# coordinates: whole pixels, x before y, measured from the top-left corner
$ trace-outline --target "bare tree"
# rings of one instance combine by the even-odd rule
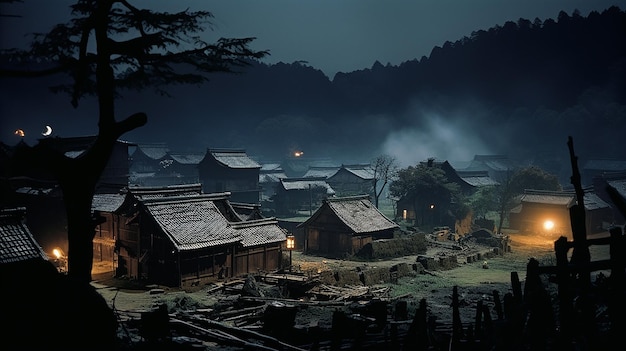
[[[372,166],[374,174],[374,181],[373,188],[374,186],[375,205],[378,209],[379,205],[379,199],[385,188],[392,180],[396,173],[398,169],[397,163],[395,157],[388,155],[378,155],[372,162]]]
[[[0,70],[2,76],[32,77],[62,73],[71,76],[71,83],[52,87],[53,92],[69,93],[73,106],[77,107],[81,98],[91,95],[98,96],[98,133],[93,144],[77,158],[69,158],[54,148],[44,139],[34,146],[22,149],[14,155],[11,171],[16,175],[35,165],[53,173],[62,191],[67,214],[68,256],[68,275],[72,280],[86,284],[90,283],[93,255],[92,243],[97,222],[92,215],[91,206],[96,185],[112,153],[113,147],[120,136],[147,123],[147,115],[140,111],[117,122],[115,116],[115,100],[122,89],[140,90],[150,87],[163,94],[167,94],[164,87],[171,84],[198,84],[208,80],[208,74],[214,72],[235,72],[235,67],[247,65],[249,60],[264,57],[269,52],[249,50],[248,46],[255,38],[228,39],[220,38],[214,43],[205,42],[198,34],[211,27],[212,14],[206,11],[167,13],[136,8],[127,0],[78,0],[71,8],[73,18],[66,24],[58,24],[47,34],[37,34],[28,51],[9,50],[3,53],[10,56],[14,66]],[[33,69],[31,63],[46,61],[45,69]]]

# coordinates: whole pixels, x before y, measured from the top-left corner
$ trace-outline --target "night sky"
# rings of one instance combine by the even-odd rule
[[[613,5],[626,9],[626,0],[406,0],[222,0],[136,0],[130,2],[138,7],[170,11],[191,10],[206,10],[214,13],[214,31],[205,33],[211,38],[226,37],[257,37],[251,48],[261,50],[269,50],[271,55],[263,61],[267,63],[306,61],[310,66],[322,70],[331,80],[336,72],[349,72],[370,67],[377,60],[383,64],[397,65],[403,62],[429,55],[434,46],[440,46],[447,41],[453,42],[476,31],[524,18],[529,20],[556,18],[561,9],[570,15],[577,8],[584,17],[594,10],[600,12]],[[18,46],[29,41],[23,34],[48,31],[53,24],[66,21],[69,17],[69,5],[76,2],[68,0],[26,0],[12,5],[1,4],[1,13],[21,15],[21,18],[0,18],[1,48]]]

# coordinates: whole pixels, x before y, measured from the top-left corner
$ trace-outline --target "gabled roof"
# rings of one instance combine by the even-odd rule
[[[354,165],[342,165],[341,169],[343,169],[364,180],[374,180],[374,171],[370,164],[356,164]]]
[[[261,164],[261,172],[268,172],[273,173],[271,172],[277,171],[284,172],[280,163],[264,163],[266,164]]]
[[[522,194],[520,199],[522,203],[528,203],[545,204],[569,207],[576,203],[575,195],[571,193],[567,192],[546,191],[532,190],[526,190],[525,194]]]
[[[251,169],[256,168],[260,169],[262,167],[260,165],[246,154],[245,150],[237,149],[209,149],[205,158],[209,156],[215,159],[215,161],[229,168],[242,169]]]
[[[457,175],[464,181],[468,184],[475,187],[487,186],[498,185],[499,183],[491,178],[488,173],[488,171],[482,170],[473,171],[463,170],[457,170]]]
[[[330,213],[332,214],[349,228],[354,234],[367,233],[398,228],[397,224],[388,218],[377,209],[371,202],[368,196],[351,196],[353,197],[330,198],[325,200],[318,210],[308,219],[297,227],[301,227],[312,224],[324,213],[326,217]]]
[[[586,210],[593,210],[605,208],[610,208],[610,205],[603,200],[597,195],[593,193],[585,193],[584,196],[584,205]]]
[[[276,171],[274,171],[271,173],[268,171],[262,171],[259,175],[259,183],[277,183],[282,178],[287,178],[287,177],[284,171],[280,170]]]
[[[205,154],[199,153],[169,153],[168,156],[173,160],[178,163],[182,164],[195,165],[199,164],[205,156]]]
[[[301,178],[328,178],[335,174],[341,168],[338,166],[309,166],[306,172]]]
[[[92,210],[97,211],[114,213],[118,211],[122,206],[127,197],[125,194],[109,194],[103,193],[101,194],[95,194],[92,200]]]
[[[135,156],[135,153],[142,153],[149,158],[155,160],[159,160],[167,155],[170,150],[165,143],[141,144],[137,144],[137,147],[132,156]]]
[[[241,238],[241,242],[244,248],[286,241],[287,231],[278,225],[278,221],[274,218],[265,218],[263,219],[252,220],[235,223],[231,223],[233,229],[238,232]]]
[[[511,170],[514,168],[511,162],[506,155],[475,155],[473,160],[472,160],[466,170],[485,170],[504,171]]]
[[[308,190],[311,188],[324,188],[327,194],[331,195],[336,193],[333,188],[327,183],[323,177],[316,178],[290,178],[280,179],[280,183],[283,189],[287,191],[296,190]]]
[[[147,186],[132,186],[127,189],[132,195],[138,198],[158,198],[174,196],[183,196],[198,195],[202,194],[202,183],[195,183],[193,184],[187,184],[149,187]],[[224,193],[224,196],[228,196],[229,194]]]
[[[5,209],[0,211],[0,263],[4,264],[16,262],[21,262],[33,259],[49,260],[47,256],[39,244],[37,243],[25,222],[25,217],[26,209],[22,207],[18,208]]]
[[[142,204],[148,213],[178,251],[192,250],[237,243],[242,239],[229,227],[229,223],[223,216],[215,204],[203,197],[181,197],[145,199]]]
[[[220,201],[224,199],[220,195],[207,194],[198,196],[144,199],[141,203],[146,210],[177,250],[185,251],[232,244],[240,244],[246,247],[279,242],[286,240],[286,234],[278,225],[277,220],[273,218],[233,222],[226,219],[220,210],[216,201]]]

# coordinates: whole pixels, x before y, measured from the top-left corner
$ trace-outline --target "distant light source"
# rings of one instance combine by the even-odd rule
[[[544,229],[549,231],[553,229],[554,229],[555,223],[551,220],[546,220],[545,222],[544,220],[543,227]]]
[[[430,204],[429,208],[430,206],[430,209],[434,209],[435,207],[435,205],[434,204]]]
[[[24,130],[20,129],[16,129],[14,132],[14,134],[20,137],[24,137],[25,135],[25,134]]]
[[[300,157],[305,153],[302,151],[295,151],[294,154],[295,157]]]
[[[62,251],[60,250],[62,249],[56,248],[52,251],[53,254],[56,258],[57,259],[61,258],[63,255]]]

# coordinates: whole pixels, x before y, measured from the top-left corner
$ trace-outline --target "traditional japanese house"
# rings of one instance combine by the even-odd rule
[[[124,201],[120,202],[118,198],[100,198],[97,214],[106,217],[108,221],[99,226],[94,247],[101,242],[100,236],[104,238],[115,238],[115,251],[117,258],[113,258],[116,275],[145,280],[170,286],[182,286],[208,280],[235,276],[261,270],[272,271],[280,268],[282,248],[287,235],[274,218],[261,218],[257,204],[230,203],[230,193],[203,194],[200,184],[161,187],[132,187],[124,196]]]
[[[170,152],[162,158],[160,162],[162,167],[156,175],[164,185],[189,184],[200,183],[198,166],[206,154],[198,153],[174,153]]]
[[[393,238],[395,232],[399,230],[399,226],[379,211],[371,202],[368,196],[356,196],[352,197],[339,197],[326,199],[310,218],[297,226],[303,229],[304,235],[303,252],[307,254],[314,254],[327,255],[331,257],[346,257],[356,254],[365,245],[375,240]]]
[[[341,197],[361,195],[367,195],[371,198],[375,197],[374,188],[375,185],[374,172],[370,164],[356,164],[352,165],[343,165],[331,176],[326,180],[335,191],[337,196]]]
[[[167,167],[169,161],[164,161],[169,151],[169,147],[164,143],[138,143],[135,147],[131,149],[129,161],[130,177],[129,182],[131,186],[160,186],[167,185],[169,180],[160,179],[160,174],[164,167]]]
[[[622,199],[626,198],[626,171],[622,172],[605,172],[597,176],[593,177],[593,191],[604,201],[610,204],[613,212],[613,220],[615,225],[620,225],[622,226],[626,224],[626,220],[624,216],[620,211],[619,208],[609,194],[608,189],[611,188],[620,195],[621,195]]]
[[[199,164],[199,177],[202,184],[204,193],[209,193],[230,192],[232,201],[236,202],[251,203],[259,203],[261,189],[259,185],[260,165],[246,154],[245,150],[235,149],[208,149],[206,155]]]
[[[271,200],[272,196],[274,196],[276,192],[276,188],[279,183],[281,178],[287,178],[287,176],[279,163],[270,163],[268,164],[262,164],[259,175],[259,185],[261,189],[261,203],[265,202],[267,205]]]
[[[323,178],[327,179],[337,173],[341,166],[309,166],[307,170],[301,178]]]
[[[323,200],[335,195],[335,191],[330,186],[323,177],[315,178],[292,178],[280,179],[280,183],[276,191],[274,198],[274,206],[276,213],[282,216],[294,216],[301,212],[307,213],[309,216],[321,205]]]
[[[570,218],[570,207],[576,203],[576,195],[570,191],[559,192],[553,191],[527,190],[520,196],[520,204],[509,212],[509,228],[517,230],[523,233],[547,235],[551,237],[561,235],[571,237],[572,233]],[[594,234],[606,231],[606,223],[611,222],[613,216],[610,206],[587,188],[584,197],[586,234]]]
[[[458,184],[460,192],[467,196],[471,195],[481,187],[494,186],[498,184],[490,175],[487,170],[471,170],[467,169],[457,170],[447,161],[438,161],[434,159],[430,159],[419,163],[422,165],[436,167],[444,171],[445,176],[448,182]],[[415,204],[407,198],[402,197],[397,199],[396,208],[396,217],[405,220],[413,221],[417,219],[423,221],[428,217],[432,217],[436,219],[442,217],[439,209],[446,207],[436,203],[428,204],[428,207],[415,210]],[[435,220],[434,223],[441,224],[445,224]],[[427,198],[429,194],[424,194]],[[452,227],[452,223],[447,224]]]
[[[38,170],[34,170],[22,177],[3,178],[3,192],[0,202],[3,207],[26,207],[26,219],[32,234],[47,254],[51,256],[53,249],[59,249],[64,252],[68,252],[67,233],[67,221],[62,192],[54,175]],[[95,194],[117,193],[122,189],[128,186],[128,150],[133,144],[118,140],[114,146],[112,154],[96,186]],[[53,137],[40,140],[41,145],[46,145],[61,152],[68,157],[75,158],[82,154],[95,140],[95,136],[69,138]],[[14,148],[27,147],[24,143],[20,143]]]
[[[252,272],[278,270],[281,264],[282,246],[286,239],[286,232],[279,227],[276,220],[271,218],[237,222],[229,221],[222,213],[217,202],[225,199],[223,194],[206,194],[198,196],[183,198],[178,197],[142,200],[141,207],[146,215],[140,219],[142,249],[148,280],[170,286],[185,286],[209,279],[237,276]]]
[[[192,184],[152,187],[145,187],[133,186],[117,194],[98,194],[93,197],[92,208],[95,216],[101,218],[100,223],[97,227],[93,245],[94,249],[94,259],[92,273],[103,273],[111,269],[113,275],[120,277],[127,277],[135,279],[146,278],[146,274],[141,270],[142,251],[140,239],[140,228],[138,218],[142,215],[137,204],[143,199],[189,196],[199,196],[202,192],[200,183]]]
[[[585,161],[580,171],[583,185],[586,186],[593,186],[594,182],[594,177],[601,176],[606,173],[607,174],[617,174],[626,172],[626,160],[604,159],[591,159],[586,161]]]
[[[469,171],[487,171],[490,177],[497,182],[501,182],[505,180],[509,177],[511,172],[515,170],[518,166],[514,162],[505,155],[475,155],[473,158],[464,170]]]

